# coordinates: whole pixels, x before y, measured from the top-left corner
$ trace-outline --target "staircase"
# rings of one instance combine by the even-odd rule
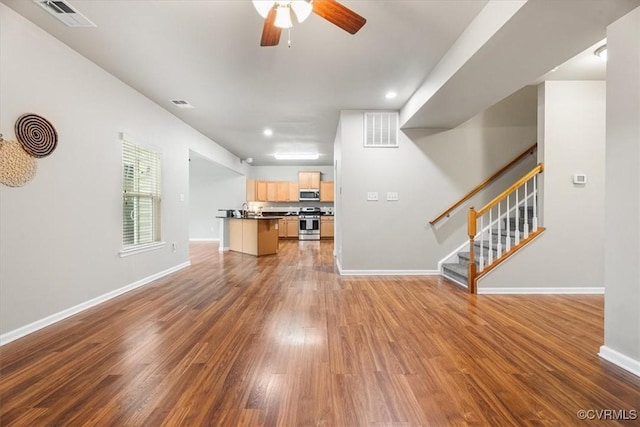
[[[499,255],[504,255],[507,249],[515,247],[532,229],[534,214],[534,210],[533,206],[524,207],[520,205],[518,214],[512,214],[510,217],[502,219],[502,227],[498,228],[491,228],[490,234],[478,240],[474,241],[475,255],[475,263],[479,271],[481,261],[485,267],[490,264],[492,260],[496,260]],[[470,257],[470,253],[468,248],[457,253],[458,263],[442,263],[442,275],[466,287],[469,282],[468,278]],[[518,222],[517,227],[520,235],[518,239],[516,237],[516,222]],[[499,248],[497,243],[501,244],[500,254],[498,254]],[[525,232],[526,226],[529,229]]]

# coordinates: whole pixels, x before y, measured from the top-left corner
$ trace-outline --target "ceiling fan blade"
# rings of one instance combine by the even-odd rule
[[[366,19],[334,0],[314,0],[312,4],[313,6],[313,12],[318,15],[339,27],[352,34],[355,34],[366,23]]]
[[[274,46],[278,45],[282,29],[274,25],[276,15],[276,11],[274,6],[270,11],[267,17],[264,22],[263,29],[260,46]]]

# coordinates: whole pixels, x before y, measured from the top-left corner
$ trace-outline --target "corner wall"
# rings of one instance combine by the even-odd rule
[[[605,293],[605,329],[604,344],[599,351],[601,356],[640,376],[640,7],[610,26],[607,31],[608,58],[607,79],[606,210]]]
[[[50,156],[38,160],[38,172],[33,181],[20,188],[0,187],[0,342],[6,342],[119,292],[132,285],[188,264],[189,218],[189,181],[188,160],[190,148],[234,170],[240,164],[239,159],[7,7],[0,3],[0,128],[7,140],[14,139],[13,126],[17,118],[24,113],[35,113],[48,119],[56,128],[59,138],[57,149]],[[162,239],[168,243],[164,248],[122,258],[117,255],[122,245],[122,223],[121,150],[120,131],[128,134],[138,142],[156,147],[162,155]],[[171,243],[177,244],[177,252],[172,252]]]
[[[543,234],[479,281],[478,292],[602,292],[604,280],[604,258],[605,130],[605,105],[606,83],[602,81],[547,81],[539,86],[539,162],[544,163],[540,210],[543,214],[540,225],[547,228]],[[587,185],[573,184],[573,173],[583,173],[587,175]]]

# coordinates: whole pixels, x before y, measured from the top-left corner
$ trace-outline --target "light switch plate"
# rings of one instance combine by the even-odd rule
[[[576,184],[585,185],[587,182],[587,178],[586,174],[574,174],[573,179],[573,183]]]
[[[378,192],[368,192],[367,195],[367,201],[378,201],[379,199],[379,197]]]
[[[399,199],[398,192],[387,192],[387,201],[398,201]]]

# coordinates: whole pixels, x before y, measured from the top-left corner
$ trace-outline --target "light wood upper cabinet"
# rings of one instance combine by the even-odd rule
[[[298,202],[299,200],[299,186],[298,182],[288,182],[288,197],[287,201],[292,202]]]
[[[334,181],[320,181],[320,202],[334,202]]]
[[[266,201],[270,201],[269,202],[278,200],[278,182],[272,181],[267,181],[266,184],[267,189],[266,192],[267,192],[266,197]]]
[[[320,189],[320,172],[309,172],[305,171],[303,172],[299,172],[299,176],[298,183],[300,189]]]
[[[276,201],[279,202],[285,202],[289,201],[289,182],[285,181],[280,181],[278,182],[277,183],[277,196]]]
[[[246,183],[246,200],[247,202],[251,202],[256,201],[256,181],[253,179],[247,178]]]
[[[256,181],[256,196],[255,201],[259,201],[263,202],[268,200],[267,195],[268,197],[267,188],[267,182],[265,181]]]

